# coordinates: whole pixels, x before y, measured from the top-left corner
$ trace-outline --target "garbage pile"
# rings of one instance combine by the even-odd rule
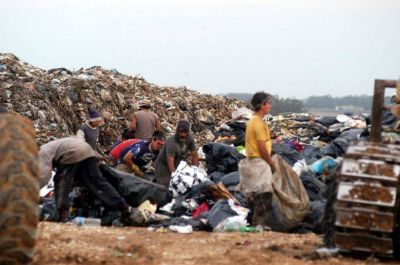
[[[251,232],[260,232],[271,229],[278,231],[301,233],[308,232],[322,233],[324,229],[324,215],[326,203],[327,184],[335,173],[342,156],[353,141],[359,140],[368,135],[368,116],[352,115],[348,116],[340,115],[336,117],[318,117],[307,114],[294,114],[286,116],[269,116],[265,118],[271,129],[273,143],[272,150],[285,161],[289,168],[291,186],[299,179],[307,195],[300,202],[306,203],[305,214],[293,221],[282,215],[282,202],[274,200],[270,227],[249,227],[250,208],[245,198],[237,189],[240,179],[238,164],[246,155],[243,145],[246,125],[253,112],[249,109],[241,108],[232,113],[232,118],[219,126],[214,136],[215,141],[210,141],[199,148],[204,167],[195,167],[182,162],[173,174],[168,188],[130,174],[121,172],[105,165],[101,166],[102,173],[124,198],[130,206],[135,208],[133,226],[148,226],[150,230],[169,230],[180,233],[189,233],[196,231],[228,232],[232,231]],[[88,217],[101,219],[101,225],[123,226],[117,219],[118,213],[107,210],[100,201],[86,191],[84,187],[76,187],[70,195],[72,208],[70,214],[72,218]],[[42,198],[41,220],[56,220],[54,200]],[[297,196],[289,193],[288,196]]]
[[[101,127],[101,134],[100,145],[106,150],[129,124],[131,115],[137,108],[137,101],[144,99],[150,99],[153,105],[153,111],[160,117],[161,125],[166,132],[173,132],[179,119],[189,119],[198,142],[203,144],[214,139],[213,132],[220,123],[226,121],[233,111],[243,106],[244,102],[219,96],[206,95],[186,88],[161,87],[150,83],[140,77],[134,77],[122,74],[115,69],[107,70],[98,66],[74,71],[63,68],[57,68],[46,71],[21,61],[13,54],[0,53],[0,103],[10,110],[30,118],[33,122],[38,137],[37,141],[39,145],[60,137],[75,134],[77,130],[86,119],[88,108],[98,108],[105,120],[105,125]]]
[[[274,193],[272,209],[268,214],[271,227],[248,227],[251,210],[243,194],[237,189],[240,179],[238,164],[246,155],[244,144],[247,123],[253,113],[245,107],[245,103],[232,99],[201,94],[185,88],[159,87],[149,83],[142,78],[124,75],[115,70],[105,70],[98,66],[72,72],[64,67],[45,71],[23,62],[12,54],[0,54],[0,104],[31,119],[36,129],[39,144],[74,133],[86,118],[88,107],[100,109],[106,122],[102,129],[102,147],[110,146],[128,124],[130,115],[136,108],[136,101],[149,98],[153,103],[153,109],[159,116],[165,131],[172,133],[179,119],[184,118],[190,121],[199,149],[202,166],[196,167],[182,162],[173,173],[169,187],[162,186],[145,177],[141,178],[119,171],[108,165],[99,166],[102,174],[132,208],[132,226],[148,226],[152,229],[168,229],[181,233],[189,233],[194,230],[213,231],[230,231],[259,232],[267,229],[289,232],[322,232],[327,184],[334,173],[340,160],[352,142],[368,137],[369,115],[340,115],[333,117],[319,117],[308,114],[292,114],[264,117],[271,130],[272,152],[278,155],[275,163],[284,165],[276,171],[286,178],[279,191]],[[119,220],[121,213],[106,208],[100,200],[83,187],[76,186],[69,195],[71,207],[69,214],[70,219],[84,217],[101,219],[101,225],[124,226]],[[42,191],[40,208],[41,220],[57,220],[54,198],[49,195],[54,188],[50,182]],[[398,127],[400,123],[390,112],[384,112],[383,126]],[[289,194],[292,189],[296,182],[298,194]],[[390,140],[399,143],[399,138],[392,135]],[[84,224],[84,220],[76,219],[76,224]]]

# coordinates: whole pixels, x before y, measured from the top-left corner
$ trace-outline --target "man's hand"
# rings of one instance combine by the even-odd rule
[[[136,176],[143,177],[144,175],[144,174],[136,164],[132,164],[132,165],[131,169],[132,167],[133,172]]]

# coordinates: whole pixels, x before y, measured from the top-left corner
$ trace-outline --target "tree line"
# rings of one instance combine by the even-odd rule
[[[274,96],[272,103],[273,107],[271,110],[271,114],[274,115],[287,112],[292,113],[299,113],[306,112],[306,110],[302,101],[297,99],[285,98],[280,98],[279,96],[275,95]],[[245,93],[228,93],[228,94],[223,95],[228,97],[233,98],[244,101],[248,103],[250,103],[253,94]]]
[[[359,108],[363,108],[364,111],[370,111],[372,106],[372,96],[366,95],[353,96],[335,97],[329,95],[321,96],[312,96],[307,98],[303,100],[287,98],[281,98],[275,94],[273,103],[273,107],[271,111],[271,114],[275,115],[279,113],[291,112],[295,113],[299,113],[306,112],[310,109],[320,109],[335,110],[336,107],[345,106],[353,106]],[[249,103],[253,94],[247,93],[230,93],[223,95],[225,96],[238,99]],[[385,97],[385,105],[388,105],[390,101],[390,97]]]

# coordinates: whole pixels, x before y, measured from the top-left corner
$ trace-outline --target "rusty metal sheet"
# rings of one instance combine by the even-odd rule
[[[396,200],[396,188],[390,187],[386,187],[382,186],[377,183],[367,183],[359,181],[352,183],[346,182],[342,182],[339,184],[338,191],[337,199],[340,200],[350,202],[354,202],[381,206],[394,207]]]
[[[393,232],[393,227],[394,217],[393,213],[387,212],[381,212],[376,210],[364,208],[359,208],[355,207],[351,208],[347,208],[335,207],[336,213],[336,220],[335,224],[336,226],[352,228],[361,229],[372,231]]]
[[[394,145],[388,144],[384,145],[375,143],[365,142],[358,142],[357,144],[349,147],[344,157],[363,158],[368,158],[389,161],[400,162],[400,148],[398,145]]]
[[[343,251],[350,250],[357,251],[378,253],[386,255],[393,255],[392,239],[385,237],[379,237],[367,234],[348,233],[344,233],[336,232],[336,244],[339,249]]]
[[[400,165],[385,162],[385,161],[366,159],[354,159],[348,158],[344,160],[341,169],[341,175],[345,176],[349,176],[384,181],[393,182],[397,182],[400,175]]]

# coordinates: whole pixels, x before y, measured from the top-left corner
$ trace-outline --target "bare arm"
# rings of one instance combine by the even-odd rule
[[[133,154],[131,152],[127,152],[123,158],[123,163],[130,167],[131,168],[134,163],[132,162]]]
[[[168,167],[170,171],[170,173],[173,173],[175,171],[174,158],[173,156],[167,155],[167,159]]]
[[[192,165],[199,166],[199,158],[197,150],[196,149],[192,151],[191,154],[191,159]]]
[[[161,129],[160,120],[157,118],[155,125],[155,126],[156,131],[159,131],[160,133]]]
[[[271,166],[272,172],[276,171],[271,157],[266,147],[266,141],[257,141],[257,146],[260,152],[262,158]]]
[[[135,131],[136,129],[136,118],[134,114],[132,116],[130,127],[131,130]]]

